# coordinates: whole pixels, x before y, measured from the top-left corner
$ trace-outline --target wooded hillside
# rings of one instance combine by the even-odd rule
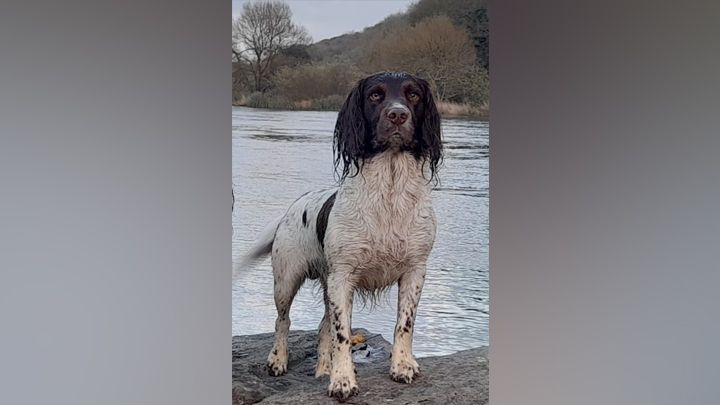
[[[253,12],[247,3],[241,17],[233,21],[233,104],[267,108],[335,110],[339,108],[350,89],[359,78],[371,73],[384,70],[403,70],[425,78],[431,85],[442,110],[446,115],[486,115],[489,108],[489,33],[486,0],[420,0],[409,7],[407,11],[392,15],[375,25],[358,32],[351,33],[309,44],[303,27],[291,24],[291,12],[284,33],[295,34],[285,44],[268,49],[265,53],[246,52],[248,45],[240,39],[238,23],[246,14]],[[279,2],[265,2],[281,9],[287,4]]]

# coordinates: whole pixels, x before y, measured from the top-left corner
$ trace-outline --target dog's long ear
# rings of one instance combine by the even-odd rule
[[[349,95],[343,105],[339,113],[334,132],[334,161],[336,173],[341,162],[342,164],[342,171],[340,175],[340,182],[350,173],[351,165],[355,167],[355,175],[360,171],[360,159],[364,158],[366,141],[366,124],[364,114],[364,94],[365,78],[358,82]]]
[[[443,151],[440,115],[438,111],[428,82],[420,78],[416,78],[417,83],[421,86],[423,94],[423,112],[420,124],[417,129],[419,129],[418,140],[419,140],[417,154],[428,162],[431,170],[431,180],[436,178],[437,167],[441,164],[443,157]]]

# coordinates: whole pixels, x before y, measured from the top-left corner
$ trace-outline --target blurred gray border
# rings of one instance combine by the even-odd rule
[[[230,193],[231,183],[230,32],[231,2],[167,1],[8,1],[0,7],[0,404],[229,404],[231,400],[231,228]]]
[[[718,404],[720,395],[719,305],[720,154],[720,4],[716,2],[600,1],[520,1],[495,1],[490,5],[491,41],[491,93],[490,260],[491,272],[490,401],[492,405],[561,404]]]
[[[0,403],[25,404],[217,404],[230,403],[230,220],[228,191],[231,173],[230,135],[229,34],[230,3],[160,1],[126,2],[4,2],[0,7],[0,192],[0,320]],[[491,282],[491,404],[717,404],[720,363],[717,315],[720,274],[717,270],[720,193],[718,119],[720,86],[719,11],[716,2],[566,2],[500,1],[491,4],[492,65]]]

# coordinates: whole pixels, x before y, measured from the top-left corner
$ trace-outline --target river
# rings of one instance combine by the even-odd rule
[[[434,206],[437,215],[438,231],[434,248],[429,258],[425,285],[417,314],[414,339],[414,352],[417,357],[448,354],[461,350],[488,344],[489,294],[488,250],[489,236],[488,222],[489,126],[487,121],[460,119],[444,119],[442,125],[445,149],[445,161],[439,172],[441,182],[433,191]],[[234,257],[244,252],[268,222],[285,211],[290,203],[306,191],[333,185],[332,136],[337,112],[281,111],[232,107],[232,121],[233,187],[236,199],[232,219]],[[266,260],[254,268],[234,276],[232,288],[232,335],[273,332],[276,313],[273,298],[273,283],[270,261]],[[380,305],[373,308],[362,308],[357,299],[353,315],[353,327],[362,327],[382,335],[391,342],[396,316],[397,289],[393,287]],[[322,295],[312,282],[307,282],[300,290],[293,304],[290,315],[293,329],[316,329],[323,315]]]

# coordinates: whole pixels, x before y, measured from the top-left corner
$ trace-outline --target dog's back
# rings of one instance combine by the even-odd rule
[[[286,269],[284,274],[302,274],[305,278],[316,279],[320,277],[326,269],[325,259],[323,253],[323,240],[326,231],[328,215],[337,189],[325,189],[307,193],[294,202],[290,207],[279,223],[274,238],[272,249],[272,256],[273,268]]]
[[[290,263],[295,267],[302,264],[306,267],[305,271],[308,278],[314,279],[319,276],[317,267],[323,264],[324,260],[322,249],[323,242],[327,227],[328,216],[333,205],[337,189],[333,188],[307,192],[290,205],[285,214],[277,218],[268,225],[240,261],[238,269],[247,268],[273,252],[273,261],[278,260]]]

